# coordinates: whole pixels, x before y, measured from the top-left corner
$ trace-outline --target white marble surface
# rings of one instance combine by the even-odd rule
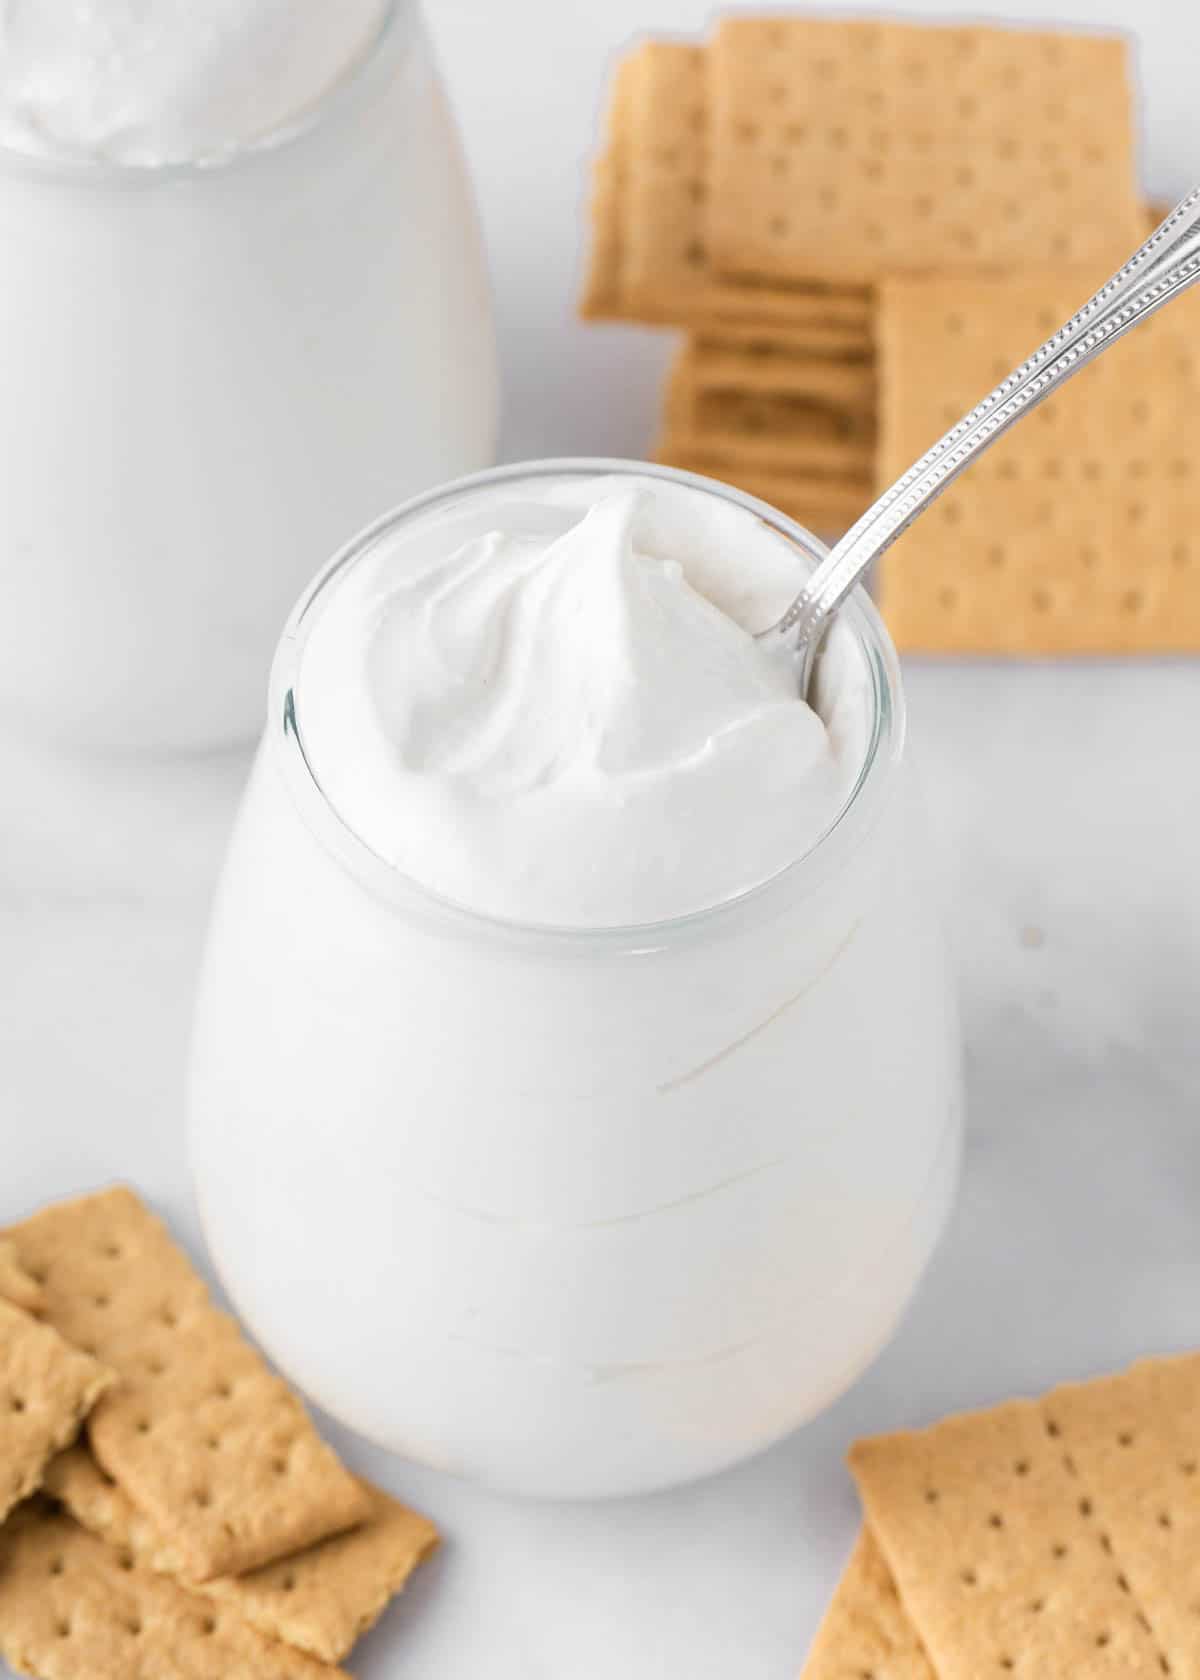
[[[1105,1368],[1140,1353],[1200,1344],[1200,890],[1198,886],[1200,671],[1193,663],[1104,666],[919,666],[908,671],[913,734],[946,883],[948,922],[963,988],[969,1092],[968,1148],[960,1206],[930,1275],[897,1340],[854,1391],[820,1421],[753,1464],[706,1484],[633,1504],[561,1509],[501,1502],[342,1440],[349,1458],[437,1516],[449,1543],[363,1651],[361,1675],[526,1680],[781,1680],[795,1673],[856,1527],[855,1500],[840,1459],[850,1437]],[[45,1198],[120,1177],[135,1179],[198,1248],[182,1157],[180,1087],[191,990],[207,901],[245,760],[82,766],[5,737],[0,757],[0,1224]],[[700,21],[698,2],[478,6],[473,0],[434,0],[435,20],[480,182],[496,269],[509,397],[508,454],[645,447],[662,344],[650,334],[574,327],[570,318],[580,154],[588,142],[605,52],[642,22],[677,28]],[[1193,115],[1176,0],[1146,0],[1143,62],[1157,98],[1148,154],[1155,186],[1181,189]],[[1118,0],[1055,0],[1056,15],[1121,19]],[[544,50],[530,54],[533,25],[547,30]]]
[[[850,1437],[1105,1368],[1139,1353],[1200,1344],[1200,919],[1196,835],[1200,828],[1200,670],[1190,664],[1086,667],[920,666],[908,671],[913,723],[964,994],[970,1123],[963,1190],[952,1227],[900,1336],[857,1388],[821,1420],[760,1460],[702,1486],[621,1506],[560,1509],[503,1502],[345,1442],[349,1458],[433,1513],[449,1535],[444,1553],[365,1648],[363,1677],[489,1675],[492,1680],[720,1680],[794,1673],[856,1526],[854,1496],[840,1459]],[[204,910],[243,761],[88,770],[5,743],[0,754],[5,803],[0,892],[1,1223],[45,1198],[121,1176],[135,1179],[198,1248],[180,1144],[180,1070]]]

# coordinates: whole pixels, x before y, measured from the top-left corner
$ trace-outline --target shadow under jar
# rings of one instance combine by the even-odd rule
[[[13,254],[0,289],[0,454],[5,466],[0,511],[0,715],[67,742],[118,748],[205,747],[253,737],[261,720],[263,671],[295,594],[345,535],[406,496],[492,459],[497,397],[491,310],[476,219],[454,129],[415,4],[393,0],[366,55],[291,126],[204,161],[160,164],[32,157],[0,147],[0,243]]]
[[[275,657],[268,723],[225,865],[200,986],[190,1082],[190,1150],[203,1224],[217,1268],[238,1308],[275,1361],[323,1408],[377,1442],[425,1463],[531,1496],[594,1497],[640,1492],[713,1472],[767,1446],[832,1402],[885,1344],[911,1296],[947,1216],[958,1172],[961,1091],[956,1014],[904,762],[904,711],[895,652],[866,596],[851,598],[831,636],[820,684],[854,693],[863,750],[848,797],[817,843],[764,883],[709,909],[634,928],[549,929],[493,920],[437,898],[370,851],[327,800],[305,756],[304,649],[314,618],[380,546],[465,500],[566,474],[638,471],[740,505],[795,547],[798,578],[824,551],[805,530],[739,493],[669,469],[581,461],[490,473],[399,510],[341,553],[297,606]]]

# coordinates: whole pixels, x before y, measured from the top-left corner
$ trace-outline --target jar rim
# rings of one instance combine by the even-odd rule
[[[100,155],[29,152],[10,142],[0,141],[0,167],[12,172],[39,175],[78,185],[111,184],[149,185],[211,176],[272,155],[324,126],[354,96],[370,74],[387,44],[397,36],[402,15],[412,15],[412,0],[386,0],[376,28],[338,75],[308,104],[263,133],[193,157],[161,162],[143,162]]]
[[[747,510],[791,542],[815,566],[829,551],[817,537],[768,503],[713,478],[655,463],[607,457],[566,457],[519,462],[467,475],[414,497],[383,514],[348,542],[318,573],[296,603],[284,627],[271,667],[266,743],[281,736],[283,777],[300,815],[319,842],[373,895],[398,904],[420,903],[481,932],[542,942],[644,949],[686,930],[705,926],[739,912],[804,876],[814,885],[855,847],[886,799],[904,747],[906,711],[897,653],[874,605],[860,586],[839,610],[839,621],[851,630],[869,677],[870,728],[862,761],[845,799],[814,841],[770,876],[708,906],[646,922],[609,926],[577,926],[519,921],[477,910],[436,892],[376,852],[344,819],[324,789],[304,749],[295,693],[309,616],[339,577],[409,521],[475,492],[553,477],[637,475],[691,487]]]

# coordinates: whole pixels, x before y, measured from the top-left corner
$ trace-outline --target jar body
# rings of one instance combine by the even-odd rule
[[[337,861],[305,822],[281,771],[285,740],[269,730],[251,780],[219,893],[199,997],[190,1086],[191,1155],[203,1223],[217,1267],[236,1305],[271,1356],[320,1406],[376,1441],[415,1459],[507,1489],[545,1497],[594,1497],[650,1490],[714,1471],[769,1445],[835,1399],[885,1343],[911,1295],[946,1217],[957,1174],[960,1119],[959,1039],[939,928],[920,877],[920,843],[903,774],[859,842],[823,873],[778,881],[719,913],[636,940],[511,938],[414,895],[384,903]]]
[[[0,449],[6,464],[6,492],[0,504],[0,555],[6,607],[0,626],[0,706],[39,732],[77,743],[119,747],[201,747],[251,737],[261,723],[264,674],[290,603],[342,536],[417,488],[486,463],[493,449],[496,414],[495,350],[481,245],[457,141],[418,17],[402,6],[368,62],[301,133],[210,168],[73,170],[5,160],[0,168],[0,237],[22,256],[0,289]]]

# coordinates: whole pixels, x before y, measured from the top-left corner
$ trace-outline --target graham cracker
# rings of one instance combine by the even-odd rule
[[[129,1558],[92,1537],[70,1519],[35,1502],[22,1508],[0,1532],[0,1654],[15,1670],[42,1680],[266,1680],[332,1680],[342,1672],[263,1636],[233,1614],[188,1593],[167,1578],[137,1572]]]
[[[71,1341],[95,1351],[122,1379],[89,1418],[88,1431],[95,1457],[178,1552],[193,1580],[244,1573],[365,1520],[371,1507],[361,1487],[318,1436],[299,1400],[242,1337],[235,1322],[213,1306],[202,1279],[159,1222],[127,1188],[116,1188],[46,1208],[9,1231],[23,1263],[45,1290],[45,1319]]]
[[[833,532],[844,529],[873,499],[874,444],[870,422],[840,412],[830,403],[798,394],[699,388],[686,349],[677,363],[668,386],[664,430],[655,455],[660,461],[722,479],[758,496],[816,531]]]
[[[895,1584],[872,1533],[865,1527],[858,1537],[845,1570],[815,1638],[802,1674],[802,1680],[911,1680],[937,1680],[918,1637],[902,1607]]]
[[[1125,41],[1118,36],[737,13],[720,21],[707,57],[710,135],[706,229],[708,255],[718,274],[779,279],[802,273],[860,285],[891,271],[1121,261],[1141,239],[1142,213],[1136,182],[1132,102]]]
[[[875,463],[874,421],[870,415],[841,405],[815,382],[810,390],[749,389],[705,383],[687,347],[675,362],[668,384],[664,416],[668,438],[683,448],[709,448],[787,471],[796,468],[871,481]]]
[[[768,321],[801,326],[811,331],[852,332],[860,340],[869,323],[870,301],[866,288],[833,287],[826,282],[789,279],[788,284],[731,283],[712,274],[704,244],[707,132],[705,48],[685,42],[645,41],[622,64],[614,81],[607,147],[596,172],[593,208],[593,258],[582,307],[584,315],[676,324],[709,320]]]
[[[619,318],[622,312],[622,218],[627,189],[629,113],[636,59],[629,56],[619,62],[614,75],[604,150],[593,166],[591,212],[592,233],[589,264],[580,309],[582,317],[600,319]]]
[[[222,1604],[260,1632],[331,1663],[344,1658],[360,1635],[373,1625],[419,1563],[438,1543],[437,1531],[431,1522],[365,1481],[359,1482],[371,1511],[360,1527],[243,1576],[187,1583],[185,1561],[171,1542],[164,1541],[123,1491],[98,1466],[85,1446],[78,1446],[58,1456],[47,1468],[44,1486],[84,1528],[132,1557],[139,1568],[183,1577],[189,1589]]]
[[[1048,1680],[1073,1680],[1077,1676],[1183,1676],[1200,1672],[1200,1355],[1141,1363],[1125,1373],[943,1421],[934,1428],[858,1442],[850,1460],[872,1529],[940,1680],[976,1680],[979,1675],[1016,1671]]]
[[[664,439],[651,457],[656,461],[721,481],[762,500],[819,535],[841,534],[870,504],[873,492],[869,484],[798,470],[774,470],[736,456],[698,447],[682,447]]]
[[[74,1439],[88,1413],[114,1381],[113,1373],[94,1359],[70,1346],[56,1331],[5,1300],[0,1300],[0,1521],[39,1486],[49,1459]]]
[[[878,577],[881,606],[897,644],[908,650],[1021,655],[1188,651],[1200,648],[1200,480],[1188,442],[1200,420],[1200,298],[1192,292],[1134,330],[993,446],[884,556]],[[937,276],[888,280],[880,291],[880,483],[893,481],[1088,298],[1105,273],[1036,270],[1002,279]]]
[[[801,403],[785,434],[751,428],[755,416],[737,393],[720,394],[717,401],[705,406],[706,422],[695,427],[666,427],[661,448],[681,454],[710,454],[723,459],[783,475],[794,473],[821,480],[849,484],[856,493],[870,494],[873,447],[868,438],[838,435],[836,425],[827,415]]]
[[[0,1239],[0,1299],[6,1300],[28,1312],[36,1314],[44,1304],[42,1292],[38,1284],[20,1265],[14,1244],[5,1239]]]
[[[1055,1445],[1074,1467],[1074,1477],[1086,1493],[1096,1534],[1104,1537],[1109,1563],[1120,1571],[1125,1591],[1148,1617],[1156,1643],[1176,1677],[1200,1673],[1200,1357],[1190,1356],[1141,1362],[1125,1372],[1089,1383],[1065,1385],[1048,1394],[1041,1408],[1048,1429],[1053,1425]]]
[[[702,331],[690,335],[678,359],[686,367],[696,389],[788,393],[828,403],[839,412],[873,424],[877,399],[875,366],[872,358],[829,354],[810,349],[798,352],[769,338],[743,341],[727,338],[723,333]]]
[[[870,363],[874,359],[876,306],[873,296],[862,324],[816,326],[804,323],[713,320],[703,322],[692,329],[692,342],[709,347],[744,354],[750,357],[765,356],[829,357],[852,364]]]

